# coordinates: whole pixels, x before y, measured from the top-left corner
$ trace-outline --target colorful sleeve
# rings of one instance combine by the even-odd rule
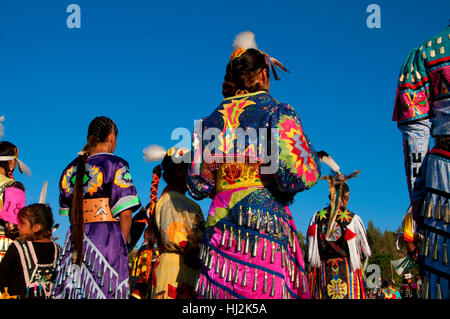
[[[187,180],[187,184],[189,193],[194,199],[199,200],[209,197],[215,193],[215,184],[214,163],[208,163],[203,160],[203,144],[201,136],[202,136],[202,122],[201,120],[196,123],[194,130],[192,142],[192,151],[193,157]]]
[[[111,190],[110,205],[113,216],[116,217],[122,212],[126,210],[131,209],[134,213],[141,205],[137,192],[130,173],[128,165],[125,161],[120,161],[116,166],[113,180]]]
[[[59,190],[60,194],[59,199],[59,215],[63,216],[67,216],[69,214],[69,210],[71,206],[72,196],[73,192],[74,180],[76,169],[76,167],[70,164],[63,172],[60,179],[59,186]]]
[[[320,167],[319,160],[309,139],[305,134],[299,117],[291,106],[286,104],[280,104],[275,110],[271,118],[271,128],[278,132],[275,138],[271,132],[271,141],[275,141],[276,145],[270,145],[271,149],[274,149],[273,154],[279,159],[270,158],[271,163],[279,164],[261,167],[261,174],[274,174],[276,183],[279,191],[289,193],[296,193],[308,189],[318,182],[320,175]],[[275,151],[278,147],[278,152]]]
[[[401,69],[397,91],[394,111],[393,120],[397,122],[402,135],[405,160],[405,168],[410,196],[411,201],[422,200],[424,193],[424,184],[425,156],[429,148],[429,144],[431,124],[429,120],[430,105],[429,100],[430,95],[428,77],[425,66],[425,62],[423,54],[420,48],[410,52]]]

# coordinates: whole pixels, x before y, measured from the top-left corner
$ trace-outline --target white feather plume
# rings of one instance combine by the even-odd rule
[[[32,174],[31,170],[24,162],[19,159],[17,159],[19,167],[20,170],[28,176],[31,176]]]
[[[339,166],[333,159],[330,155],[323,151],[322,151],[320,155],[319,156],[320,161],[329,166],[334,172],[338,173],[340,172],[340,168]],[[321,155],[323,156],[320,156]]]
[[[162,160],[166,154],[167,152],[162,146],[158,145],[154,144],[156,145],[150,145],[146,147],[143,151],[145,161],[148,162],[157,162]]]
[[[4,127],[2,123],[3,121],[4,123],[5,118],[4,116],[0,116],[0,141],[4,135]]]
[[[39,203],[44,204],[45,204],[47,192],[48,183],[49,182],[45,181],[42,187],[39,200]]]
[[[235,37],[233,44],[233,49],[235,50],[239,48],[241,48],[245,50],[250,49],[250,48],[257,49],[257,45],[255,40],[255,36],[253,32],[249,31],[245,31],[240,33]]]

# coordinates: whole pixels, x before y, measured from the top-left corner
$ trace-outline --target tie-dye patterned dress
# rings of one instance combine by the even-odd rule
[[[72,263],[72,250],[71,229],[68,231],[58,263],[53,295],[54,299],[129,299],[129,279],[128,252],[121,228],[118,221],[84,223],[83,261],[81,267]],[[140,207],[140,202],[129,171],[129,166],[126,161],[112,154],[106,153],[99,153],[88,157],[86,164],[86,173],[84,179],[84,199],[99,198],[109,198],[109,205],[114,218],[118,218],[121,212],[130,209],[134,212]],[[69,215],[71,206],[77,166],[77,158],[64,169],[60,181],[60,215]]]
[[[254,299],[309,298],[309,294],[302,253],[297,238],[297,230],[288,207],[295,194],[315,185],[320,175],[319,161],[310,141],[304,133],[299,116],[290,105],[279,103],[266,92],[258,92],[224,99],[211,115],[198,122],[193,135],[193,161],[188,179],[189,192],[195,199],[213,198],[207,219],[200,255],[202,263],[196,287],[199,298],[247,298]]]

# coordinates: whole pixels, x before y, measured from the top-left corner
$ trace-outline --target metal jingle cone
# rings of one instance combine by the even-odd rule
[[[285,285],[283,281],[282,282],[282,299],[287,299],[287,295]]]
[[[267,279],[268,275],[266,271],[264,274],[264,278],[263,293],[266,294],[267,292],[267,283],[268,279],[267,281],[268,277]]]
[[[278,219],[276,214],[273,218],[273,222],[275,225],[275,232],[276,234],[280,233],[280,225],[278,223]]]
[[[448,257],[447,248],[447,244],[445,241],[443,244],[443,249],[442,262],[444,265],[448,265]]]
[[[289,259],[288,264],[290,265],[289,269],[290,267],[290,279],[292,283],[294,283],[295,275],[295,270],[293,264],[292,265],[290,260]]]
[[[302,275],[302,290],[305,295],[306,293],[307,285],[306,281],[306,277],[303,273]]]
[[[423,281],[423,283],[422,290],[423,290],[422,294],[422,298],[425,299],[429,299],[429,284],[428,279],[426,276]]]
[[[430,236],[431,237],[429,233],[426,239],[425,247],[424,256],[426,256],[426,258],[429,254]]]
[[[254,278],[253,287],[253,291],[256,292],[257,290],[257,270],[255,267],[254,272]]]
[[[272,265],[275,261],[275,244],[276,243],[272,242],[271,257],[270,263],[271,261]]]
[[[249,235],[250,234],[246,233],[246,237],[245,244],[244,253],[247,254],[249,253]]]
[[[263,238],[263,247],[262,260],[265,260],[267,253],[267,242],[265,238]]]
[[[282,246],[281,249],[281,260],[282,264],[281,265],[283,269],[285,266],[286,265],[284,255],[285,257],[284,246]]]
[[[234,278],[233,283],[236,284],[238,283],[239,275],[239,264],[236,263],[236,269]]]
[[[206,292],[206,297],[207,299],[211,299],[210,295],[211,285],[208,281],[207,283]]]
[[[224,246],[225,245],[226,235],[226,225],[223,225],[223,231],[221,239],[220,246]]]
[[[239,213],[238,221],[238,225],[241,226],[243,225],[243,217],[242,206],[240,206]]]
[[[196,281],[194,289],[194,292],[197,293],[199,292],[200,276],[199,276]]]
[[[220,271],[220,262],[219,255],[218,253],[216,259],[215,274],[218,274]]]
[[[219,299],[220,288],[216,286],[216,294],[215,299]]]
[[[247,222],[247,228],[250,228],[251,224],[252,214],[251,208],[248,209]]]
[[[233,237],[233,228],[231,225],[229,232],[228,248],[231,248],[232,247]]]
[[[237,242],[236,251],[239,252],[241,251],[242,241],[241,235],[241,231],[242,230],[238,229]]]
[[[432,257],[433,260],[437,261],[438,259],[439,242],[439,238],[437,234],[435,236],[435,240],[433,248]]]
[[[204,265],[204,267],[208,267],[209,263],[209,258],[210,260],[211,256],[210,248],[208,247],[205,252]]]
[[[432,209],[434,205],[433,195],[432,197],[431,195],[430,200],[427,207],[426,216],[427,218],[431,218],[432,216]]]
[[[258,217],[257,215],[256,229],[259,230],[260,230],[261,219],[261,215],[259,209],[257,211]]]
[[[246,265],[245,268],[242,281],[241,284],[242,287],[246,287],[247,285],[247,274],[248,268]]]
[[[213,258],[214,256],[212,250],[209,255],[208,266],[208,270],[211,270],[213,266]]]
[[[255,236],[254,239],[254,243],[252,253],[252,257],[256,257],[257,253],[258,246],[259,242],[259,240],[258,236]]]
[[[296,234],[292,233],[292,251],[295,255],[296,251],[296,246],[295,235]]]
[[[449,223],[450,221],[450,213],[448,199],[444,207],[444,213],[443,211],[444,215],[443,218],[445,223]]]
[[[275,276],[276,275],[272,274],[272,285],[271,289],[270,296],[273,297],[275,296],[276,288],[276,283]]]
[[[227,259],[223,258],[222,270],[221,271],[220,278],[224,278],[226,274],[226,260]]]
[[[228,271],[226,280],[227,282],[231,282],[232,280],[232,264],[230,260],[229,262]]]
[[[269,234],[270,234],[270,217],[269,213],[266,213],[267,218],[266,229],[266,233]]]
[[[442,218],[441,199],[440,201],[439,197],[437,201],[436,212],[436,218],[437,220],[441,220]]]
[[[420,212],[420,216],[423,217],[425,217],[426,211],[426,200],[427,199],[423,200],[422,205]]]
[[[299,270],[296,272],[295,281],[294,287],[297,289],[300,287],[300,278],[301,274]]]
[[[436,285],[436,299],[442,299],[442,293],[440,283],[441,282],[437,282]]]

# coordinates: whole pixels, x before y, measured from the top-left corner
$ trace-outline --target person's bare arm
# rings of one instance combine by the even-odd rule
[[[122,212],[121,212],[119,216],[120,220],[119,221],[121,230],[122,230],[124,237],[126,243],[128,243],[130,232],[132,221],[132,210],[126,210]]]

